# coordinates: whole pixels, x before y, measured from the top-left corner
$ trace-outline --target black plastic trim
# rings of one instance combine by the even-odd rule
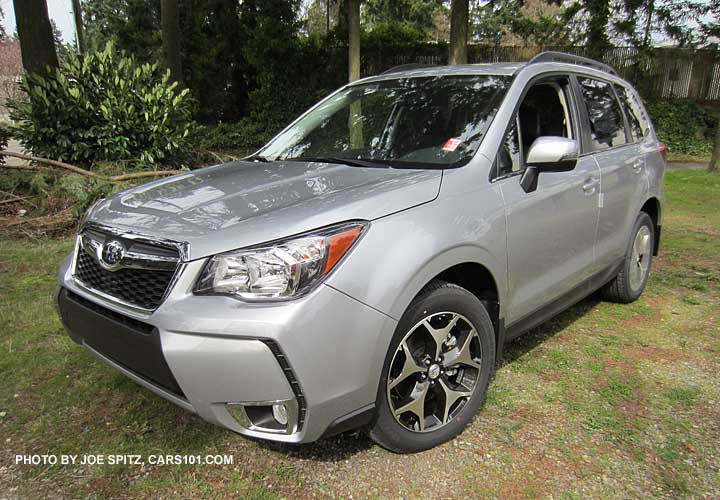
[[[621,262],[606,269],[595,275],[548,304],[529,314],[510,325],[505,329],[502,341],[503,345],[545,322],[555,316],[592,294],[610,281],[621,269],[624,262],[624,258]]]
[[[57,301],[62,320],[73,339],[89,347],[141,378],[183,399],[187,399],[170,369],[163,354],[159,332],[154,326],[125,316],[88,300],[69,290],[62,288],[59,292]]]
[[[653,256],[658,256],[659,252],[660,244],[661,232],[662,226],[658,224],[655,228],[655,236],[653,252]]]
[[[354,411],[346,415],[340,417],[336,419],[331,423],[321,437],[326,438],[350,431],[365,427],[371,423],[375,417],[376,413],[375,408],[375,404],[371,402],[371,404]]]
[[[284,373],[293,392],[298,404],[298,420],[297,431],[302,430],[306,415],[307,409],[307,404],[300,384],[285,355],[277,343],[271,339],[258,339],[266,344],[273,354]]]

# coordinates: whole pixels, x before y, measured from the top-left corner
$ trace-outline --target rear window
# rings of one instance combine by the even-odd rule
[[[589,78],[580,78],[578,80],[587,111],[589,121],[592,145],[594,150],[598,151],[626,144],[626,137],[623,116],[620,106],[609,83]]]

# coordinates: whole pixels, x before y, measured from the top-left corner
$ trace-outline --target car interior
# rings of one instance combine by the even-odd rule
[[[503,176],[522,171],[524,167],[524,161],[534,141],[538,138],[544,136],[555,136],[573,138],[571,119],[570,119],[567,95],[569,82],[566,80],[542,81],[531,87],[526,94],[517,112],[515,121],[508,131],[504,142],[498,154],[497,160],[497,177]]]

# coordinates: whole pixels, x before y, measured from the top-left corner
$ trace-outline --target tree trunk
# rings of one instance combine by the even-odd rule
[[[449,56],[448,64],[452,65],[467,64],[467,46],[468,24],[468,17],[469,5],[468,0],[452,0],[451,5],[451,20],[450,33]]]
[[[713,172],[717,172],[720,168],[720,123],[718,123],[716,127],[716,132],[714,145],[711,160],[708,166],[708,171]]]
[[[360,79],[360,0],[347,0],[347,11],[348,33],[349,49],[348,56],[349,82]]]
[[[347,12],[348,34],[349,47],[348,58],[348,77],[350,83],[360,78],[360,0],[347,0]],[[350,143],[352,149],[361,149],[363,141],[363,131],[361,118],[362,114],[361,105],[359,101],[351,103],[349,113],[349,125]]]
[[[647,15],[643,38],[643,47],[650,47],[651,41],[651,34],[652,20],[654,12],[654,0],[647,0],[646,13]]]
[[[163,52],[165,67],[170,70],[171,80],[178,82],[182,82],[182,72],[180,48],[180,37],[179,14],[178,0],[161,0],[161,23]]]
[[[72,6],[74,18],[75,27],[76,31],[76,39],[78,51],[81,55],[85,52],[84,35],[84,28],[82,18],[82,13],[80,0],[72,0]]]
[[[58,60],[54,42],[53,32],[48,13],[46,0],[13,0],[18,35],[20,40],[23,66],[26,72],[41,75],[46,75],[58,67]]]

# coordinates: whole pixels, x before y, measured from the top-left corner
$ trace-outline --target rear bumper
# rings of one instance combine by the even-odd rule
[[[145,315],[99,298],[76,284],[66,263],[61,270],[61,286],[56,294],[57,305],[64,325],[72,338],[111,366],[162,397],[197,414],[207,421],[253,437],[298,443],[314,441],[330,430],[358,420],[357,414],[367,415],[375,400],[383,361],[396,324],[395,320],[328,286],[321,286],[309,295],[296,301],[263,305],[243,303],[227,297],[202,297],[191,295],[192,283],[203,262],[190,262],[171,293],[154,313]],[[253,403],[287,401],[297,403],[299,425],[289,433],[271,433],[242,425],[229,409],[228,403]]]

